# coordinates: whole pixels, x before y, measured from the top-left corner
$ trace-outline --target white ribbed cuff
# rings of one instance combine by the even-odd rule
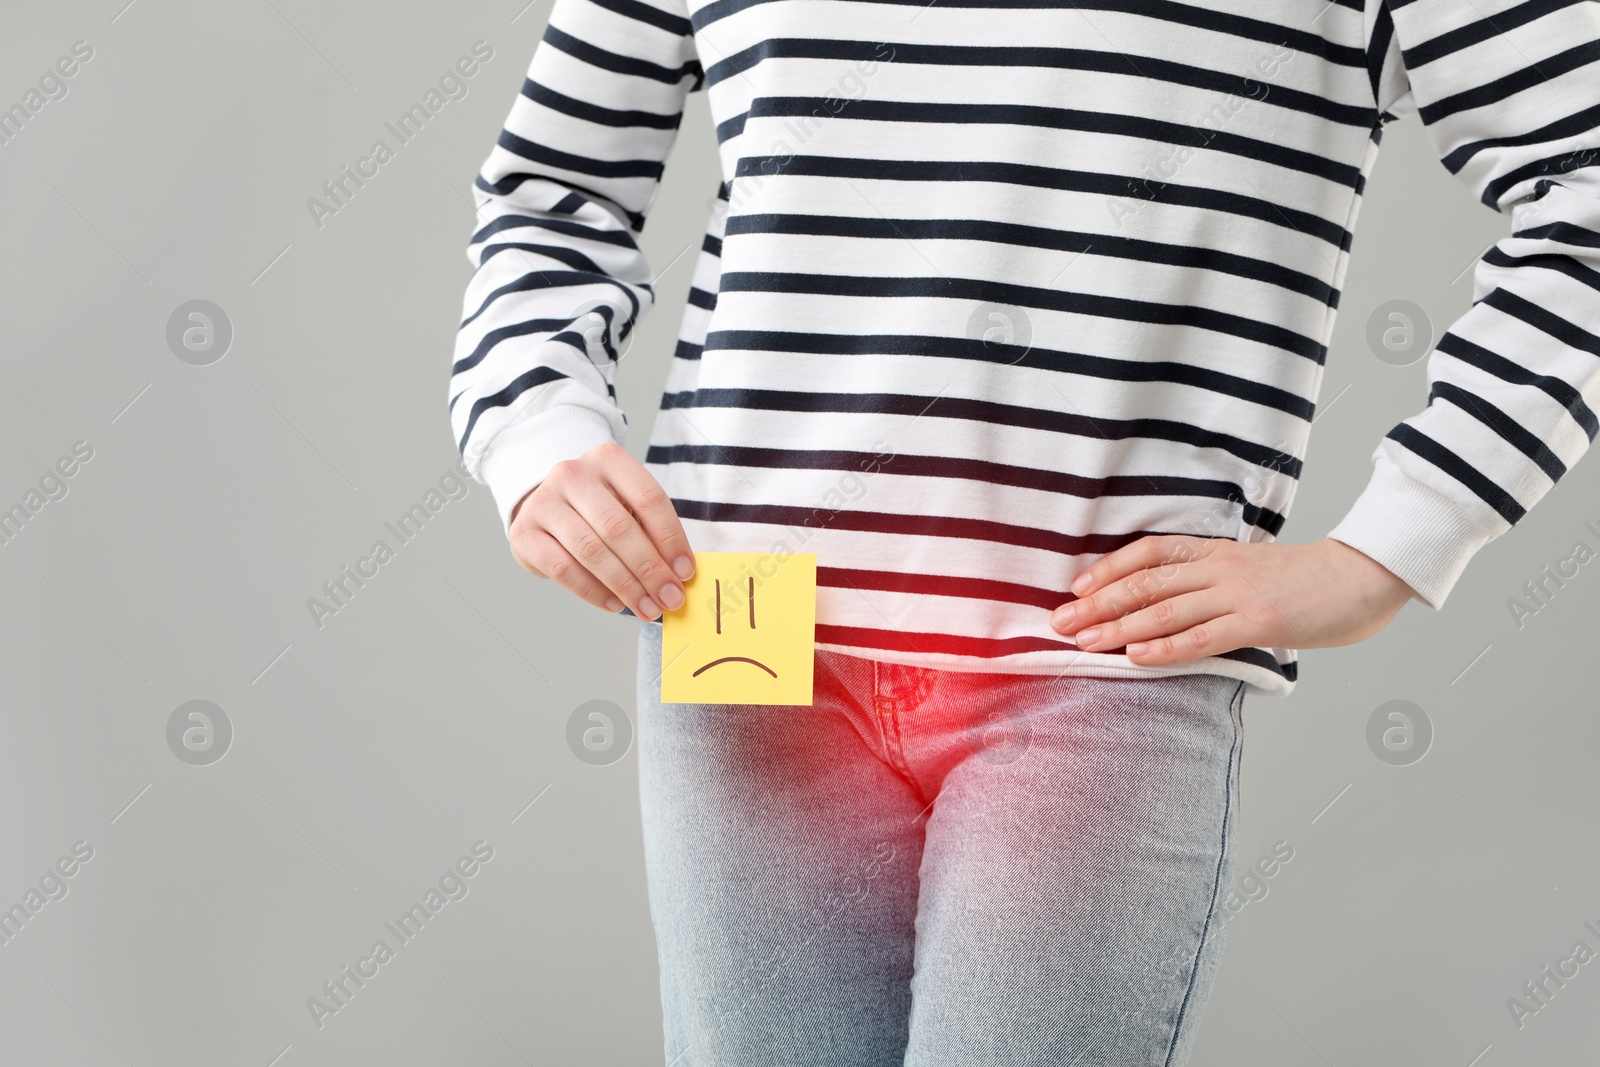
[[[558,404],[511,424],[494,437],[480,466],[477,478],[491,490],[508,538],[512,513],[518,503],[547,476],[552,467],[563,460],[578,458],[596,446],[615,440],[610,421],[602,412],[580,404]]]
[[[1344,518],[1326,536],[1360,551],[1384,566],[1411,587],[1420,601],[1437,612],[1477,551],[1498,534],[1480,528],[1458,503],[1437,490],[1408,476],[1392,459],[1380,451],[1375,454],[1373,472],[1369,482]]]

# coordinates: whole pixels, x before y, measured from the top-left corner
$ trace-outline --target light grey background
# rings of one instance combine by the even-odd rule
[[[632,713],[635,622],[589,609],[514,565],[483,486],[448,504],[319,630],[306,604],[446,474],[454,462],[445,384],[474,221],[467,191],[511,104],[549,11],[549,0],[439,4],[77,0],[6,7],[0,41],[0,106],[10,107],[79,39],[95,55],[0,153],[4,225],[0,508],[16,503],[80,439],[94,456],[0,553],[5,733],[0,758],[0,907],[9,907],[81,839],[95,854],[0,953],[0,1061],[10,1065],[661,1064],[656,965],[643,878],[634,755],[593,767],[568,750],[565,722],[581,702],[607,698]],[[1302,684],[1291,699],[1247,701],[1240,869],[1286,840],[1295,856],[1237,916],[1194,1065],[1567,1064],[1593,1052],[1600,963],[1588,965],[1520,1030],[1506,1001],[1600,922],[1594,681],[1600,567],[1587,567],[1519,630],[1507,602],[1600,523],[1599,462],[1580,466],[1513,532],[1482,551],[1440,614],[1411,603],[1383,634],[1359,646],[1301,653]],[[1367,319],[1386,300],[1415,300],[1442,330],[1469,306],[1471,262],[1509,226],[1442,169],[1418,121],[1392,126],[1361,222],[1304,481],[1283,541],[1319,539],[1356,497],[1381,434],[1425,404],[1425,360],[1394,368],[1367,349]],[[642,456],[694,258],[717,178],[712,127],[697,93],[643,240],[662,293],[619,374]],[[305,202],[356,158],[480,38],[495,56],[338,214],[315,226]],[[495,850],[455,900],[320,1029],[306,1005],[480,839]],[[1387,766],[1367,747],[1367,717],[1390,699],[1414,700],[1434,722],[1433,749],[1413,766]],[[232,350],[209,367],[180,362],[164,340],[169,314],[191,299],[214,300],[233,321]],[[168,717],[189,699],[214,700],[235,730],[224,759],[194,767],[167,747]]]

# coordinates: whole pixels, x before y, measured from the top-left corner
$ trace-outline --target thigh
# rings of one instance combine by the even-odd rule
[[[667,1062],[675,1067],[786,1065],[813,1067],[898,1067],[903,1061],[908,1023],[924,801],[874,751],[875,726],[859,699],[862,679],[870,686],[871,662],[819,652],[813,707],[659,703],[660,624],[640,624],[638,755],[648,893],[659,953]]]
[[[1220,676],[1196,675],[1138,679],[982,677],[941,675],[920,720],[912,723],[913,767],[938,786],[923,856],[908,1067],[948,1065],[1177,1066],[1185,1061],[1218,966],[1228,913],[1219,900],[1231,874],[1242,738],[1243,684]]]

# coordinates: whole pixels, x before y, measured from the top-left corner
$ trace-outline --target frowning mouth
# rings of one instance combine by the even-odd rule
[[[696,670],[691,677],[695,677],[715,666],[726,663],[735,662],[748,663],[759,667],[776,679],[777,675],[770,667],[752,658],[740,656],[729,656],[714,660]]]

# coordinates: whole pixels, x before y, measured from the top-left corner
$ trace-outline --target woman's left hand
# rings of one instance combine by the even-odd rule
[[[1102,557],[1074,580],[1073,591],[1079,598],[1058,608],[1052,616],[1053,629],[1074,639],[1082,651],[1119,651],[1139,664],[1176,664],[1247,647],[1316,648],[1357,644],[1383,629],[1415,594],[1408,585],[1375,560],[1332,538],[1308,544],[1252,543],[1184,535],[1148,535]]]

